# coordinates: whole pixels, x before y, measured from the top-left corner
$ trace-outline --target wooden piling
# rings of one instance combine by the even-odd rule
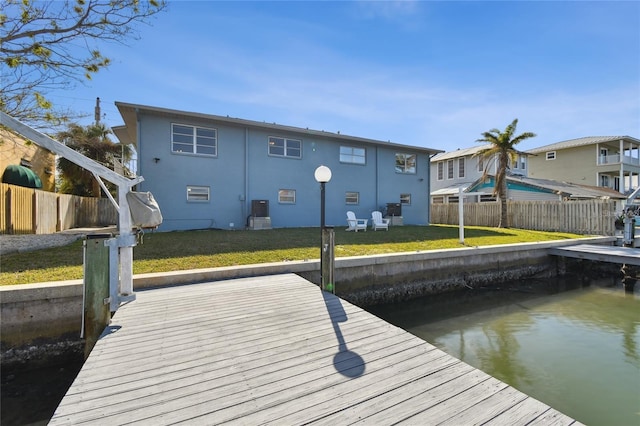
[[[85,339],[85,359],[87,358],[103,331],[109,323],[111,317],[109,301],[109,247],[104,244],[109,235],[100,234],[98,235],[88,235],[84,243],[84,293],[83,316],[83,335]]]

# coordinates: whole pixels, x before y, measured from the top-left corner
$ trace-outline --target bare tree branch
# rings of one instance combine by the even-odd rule
[[[51,102],[46,99],[46,94],[53,89],[70,88],[77,83],[91,79],[92,75],[109,66],[110,59],[102,55],[98,46],[103,41],[126,44],[139,37],[134,27],[140,23],[147,23],[152,16],[166,8],[165,0],[142,1],[138,0],[68,0],[64,1],[0,0],[0,54],[2,90],[0,94],[0,109],[19,119],[36,124],[43,121],[66,121],[66,114],[61,114]]]

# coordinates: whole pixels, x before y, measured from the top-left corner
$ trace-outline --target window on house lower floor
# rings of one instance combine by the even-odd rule
[[[396,173],[416,174],[416,170],[417,156],[414,154],[410,154],[396,153],[395,168]]]
[[[293,158],[301,158],[302,142],[301,140],[270,136],[268,139],[268,151],[269,155],[274,156],[286,157]]]
[[[207,128],[172,123],[172,152],[177,153],[202,155],[211,156],[217,156],[217,130],[213,128]]]
[[[403,193],[405,194],[400,194],[400,202],[403,204],[410,205],[411,203],[411,194],[409,193]]]
[[[210,202],[210,187],[206,186],[187,186],[187,202]]]
[[[444,197],[442,196],[436,196],[432,197],[432,203],[435,204],[443,204],[444,202]]]
[[[346,192],[345,195],[345,203],[347,204],[356,205],[354,204],[359,204],[359,192]]]
[[[295,204],[296,200],[296,191],[292,189],[280,189],[278,192],[278,202],[282,204]]]

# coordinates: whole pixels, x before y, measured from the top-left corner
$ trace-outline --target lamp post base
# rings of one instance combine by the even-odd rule
[[[322,230],[321,264],[321,289],[335,294],[334,276],[335,268],[334,245],[335,247],[335,235],[333,227],[323,227]]]

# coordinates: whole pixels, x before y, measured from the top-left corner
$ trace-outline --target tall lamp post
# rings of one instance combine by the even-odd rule
[[[321,237],[321,288],[328,291],[335,292],[333,274],[334,276],[334,232],[333,227],[327,227],[325,223],[325,184],[330,181],[332,175],[331,171],[327,166],[321,165],[315,170],[314,174],[315,180],[321,184],[321,213],[320,217]]]

